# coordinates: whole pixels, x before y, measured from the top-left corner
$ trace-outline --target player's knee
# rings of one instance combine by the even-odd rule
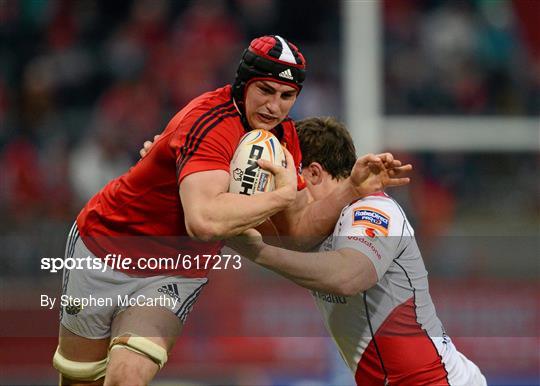
[[[164,348],[148,339],[131,333],[127,333],[111,339],[110,348],[110,360],[105,382],[105,386],[146,385],[153,377],[157,371],[163,367],[167,360],[167,352]],[[124,349],[117,353],[118,349]],[[132,352],[129,354],[125,353]]]
[[[83,382],[89,382],[98,380],[104,377],[106,371],[108,358],[104,358],[103,360],[92,362],[81,362],[69,360],[62,355],[57,348],[53,358],[53,366],[60,372],[61,376],[60,384],[72,384],[67,380]]]

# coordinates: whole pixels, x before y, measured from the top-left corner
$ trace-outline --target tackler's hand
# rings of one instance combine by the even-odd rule
[[[359,197],[364,197],[371,194],[382,191],[387,187],[400,186],[410,183],[410,178],[402,176],[413,168],[410,164],[402,165],[400,160],[395,160],[391,153],[383,153],[378,155],[370,154],[358,158],[352,170],[349,180]]]
[[[158,138],[159,140],[160,135],[159,134],[154,136],[153,141],[145,141],[143,145],[143,148],[140,149],[139,153],[142,159],[143,158],[148,154],[154,143]]]
[[[251,260],[256,260],[261,251],[266,245],[263,241],[261,233],[255,229],[251,228],[246,230],[241,234],[237,236],[230,238],[226,240],[226,245],[230,247],[236,251],[243,256]]]

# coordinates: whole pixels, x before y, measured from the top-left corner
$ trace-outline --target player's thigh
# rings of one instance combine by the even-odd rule
[[[73,361],[90,362],[101,360],[107,356],[108,347],[110,339],[109,338],[99,339],[91,339],[79,336],[66,329],[63,325],[60,326],[59,343],[59,350],[63,356]]]
[[[173,346],[182,329],[182,325],[178,317],[168,309],[164,307],[150,306],[136,306],[129,307],[115,317],[112,324],[112,336],[115,337],[125,333],[133,333],[139,336],[145,337],[160,345],[169,351]]]
[[[172,349],[177,338],[180,334],[182,326],[178,317],[168,309],[161,307],[152,307],[137,306],[128,308],[116,316],[112,325],[112,337],[130,334],[143,337],[160,346],[168,352]],[[127,349],[114,349],[109,352],[109,360],[105,380],[105,386],[130,385],[145,385],[155,376],[159,369],[158,365],[149,357]]]
[[[109,341],[109,338],[99,339],[90,339],[79,336],[66,329],[62,324],[60,327],[58,352],[66,359],[71,361],[84,363],[87,362],[97,362],[102,360],[107,357]],[[103,385],[103,378],[92,382],[75,381],[61,374],[61,385],[97,385]]]

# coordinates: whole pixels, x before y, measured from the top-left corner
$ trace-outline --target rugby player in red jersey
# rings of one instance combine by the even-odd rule
[[[476,365],[457,350],[437,316],[429,291],[426,269],[414,237],[414,231],[398,203],[385,193],[379,192],[354,201],[343,208],[332,235],[321,244],[319,252],[309,253],[291,251],[264,244],[255,230],[245,232],[250,235],[241,244],[237,239],[232,246],[257,263],[280,274],[302,286],[311,290],[327,329],[359,386],[415,386],[419,385],[474,386],[487,386],[486,380]],[[305,165],[303,172],[309,190],[315,198],[325,197],[346,179],[355,161],[355,151],[353,142],[345,127],[332,118],[310,118],[296,123]],[[336,147],[340,149],[339,155],[334,153]]]
[[[270,217],[280,233],[307,244],[317,243],[330,233],[342,207],[352,200],[377,191],[385,186],[406,184],[409,179],[401,177],[403,170],[390,154],[366,156],[358,160],[350,177],[325,200],[313,201],[297,173],[302,157],[294,124],[287,116],[301,89],[305,76],[305,59],[296,47],[280,36],[266,36],[253,40],[242,56],[234,83],[195,98],[174,116],[146,156],[126,173],[108,184],[88,202],[79,215],[68,237],[65,258],[82,258],[89,256],[106,261],[113,269],[64,270],[62,294],[74,298],[92,297],[103,301],[83,307],[70,303],[62,307],[59,346],[53,358],[54,365],[61,375],[61,384],[132,385],[147,384],[167,361],[167,354],[173,346],[190,311],[204,285],[210,265],[202,261],[191,267],[180,266],[149,270],[144,263],[151,258],[176,258],[180,255],[189,256],[216,255],[222,247],[222,239],[237,235]],[[276,190],[250,197],[228,193],[230,160],[242,135],[253,128],[272,131],[286,148],[287,167],[261,165],[276,175]],[[159,301],[164,295],[173,305],[150,307],[130,304],[130,300],[147,299],[150,303]],[[129,265],[119,264],[120,256]]]

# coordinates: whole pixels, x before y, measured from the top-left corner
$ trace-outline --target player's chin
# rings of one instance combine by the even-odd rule
[[[269,122],[265,122],[257,121],[256,124],[255,129],[265,130],[269,131],[281,123],[281,121],[276,119]]]

